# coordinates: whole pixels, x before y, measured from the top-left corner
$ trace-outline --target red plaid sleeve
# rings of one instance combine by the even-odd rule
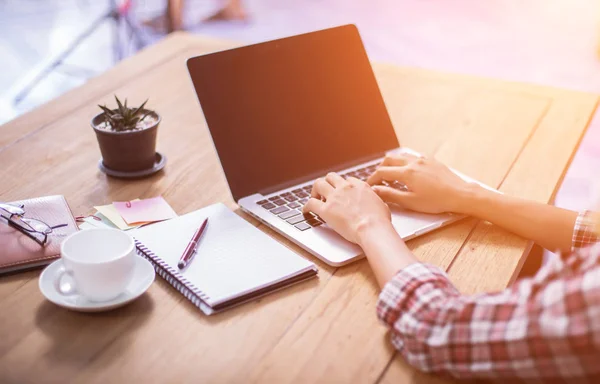
[[[572,246],[573,250],[585,247],[600,241],[599,236],[597,232],[598,224],[595,213],[588,211],[582,211],[576,220],[573,236]]]
[[[390,328],[393,343],[407,362],[420,370],[465,379],[505,379],[552,382],[586,382],[600,373],[600,282],[600,244],[573,255],[564,261],[557,257],[543,267],[534,278],[521,280],[510,288],[497,293],[467,296],[459,293],[443,271],[433,266],[415,263],[400,271],[384,288],[380,295],[377,308],[378,317]]]

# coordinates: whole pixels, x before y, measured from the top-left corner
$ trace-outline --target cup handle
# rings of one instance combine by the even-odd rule
[[[67,270],[63,265],[57,272],[54,281],[54,286],[56,291],[65,296],[70,296],[76,294],[77,292],[76,288],[74,284],[70,284],[68,289],[63,289],[62,280],[65,275],[69,275],[74,283],[73,275],[73,271]]]

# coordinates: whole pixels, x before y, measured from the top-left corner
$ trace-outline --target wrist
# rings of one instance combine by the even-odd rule
[[[380,237],[377,236],[390,230],[395,231],[394,227],[389,219],[368,219],[362,220],[358,223],[356,234],[357,239],[357,244],[363,248],[364,246],[370,239]]]
[[[475,183],[468,183],[459,193],[457,208],[455,212],[458,213],[471,216],[480,217],[482,211],[484,211],[487,203],[490,199],[490,194],[497,194],[494,192],[490,191]]]

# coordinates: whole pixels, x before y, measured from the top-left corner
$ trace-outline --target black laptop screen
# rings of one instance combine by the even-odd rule
[[[361,40],[354,25],[335,28],[192,58],[188,60],[188,69],[233,196],[236,200],[257,192],[290,185],[290,181],[298,181],[341,166],[355,160],[372,157],[385,151],[398,147],[398,142]]]

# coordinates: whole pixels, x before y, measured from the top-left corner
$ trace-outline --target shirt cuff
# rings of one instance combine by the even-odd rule
[[[379,296],[377,307],[377,314],[379,319],[390,327],[392,327],[402,313],[406,311],[412,306],[419,303],[419,295],[415,295],[415,291],[424,284],[429,283],[433,283],[437,286],[441,285],[452,290],[452,293],[459,293],[450,282],[445,272],[438,268],[432,265],[420,263],[413,263],[398,272],[384,287]]]
[[[575,224],[572,241],[572,251],[591,245],[600,241],[598,233],[598,221],[597,214],[591,211],[584,211],[578,214]]]

